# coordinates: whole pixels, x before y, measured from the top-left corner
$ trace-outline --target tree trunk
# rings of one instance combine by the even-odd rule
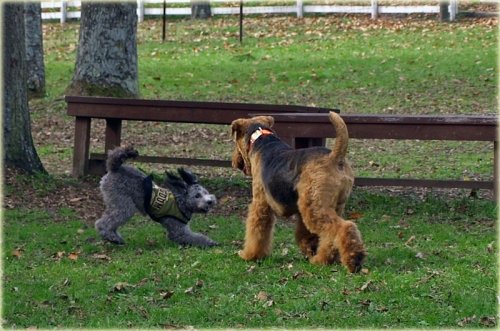
[[[27,75],[27,84],[28,92],[30,97],[42,97],[45,93],[45,75],[43,49],[43,39],[41,15],[41,2],[27,2],[25,5],[25,15],[24,13],[26,36],[26,53]]]
[[[75,95],[129,97],[137,97],[139,93],[136,36],[137,25],[136,2],[126,2],[122,3],[114,2],[108,3],[82,2],[79,41],[75,71],[72,82],[65,93]]]
[[[449,21],[450,17],[450,14],[448,9],[450,2],[449,4],[449,0],[441,0],[439,4],[440,10],[440,20],[443,21]]]
[[[191,18],[194,19],[198,18],[201,19],[206,19],[211,17],[211,6],[209,1],[207,0],[191,0]]]
[[[3,90],[4,95],[3,100],[3,124],[4,128],[3,147],[5,165],[22,169],[30,173],[45,171],[35,149],[31,134],[31,128],[26,85],[26,62],[24,18],[24,4],[21,2],[16,4],[3,4],[3,79],[4,83]]]

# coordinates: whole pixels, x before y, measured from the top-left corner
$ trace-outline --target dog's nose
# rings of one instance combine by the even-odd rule
[[[212,206],[216,204],[216,199],[214,198],[212,198],[208,200],[207,204],[210,206]]]

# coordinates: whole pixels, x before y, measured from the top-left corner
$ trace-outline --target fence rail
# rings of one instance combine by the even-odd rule
[[[257,6],[248,1],[243,1],[243,14],[296,14],[298,18],[308,13],[317,14],[352,13],[355,14],[370,14],[373,19],[377,18],[379,14],[402,14],[423,13],[427,14],[432,13],[438,14],[440,11],[439,1],[435,1],[437,5],[406,5],[392,6],[378,5],[378,0],[371,0],[369,5],[324,5],[304,4],[304,0],[296,0],[295,5],[270,6]],[[81,15],[80,9],[81,5],[81,1],[42,1],[42,20],[58,20],[63,24],[69,19],[79,19]],[[163,6],[164,0],[137,0],[138,6],[137,11],[139,22],[143,21],[145,16],[159,16],[163,15]],[[166,8],[166,15],[177,16],[187,16],[191,15],[191,0],[165,0]],[[212,10],[212,15],[226,15],[239,14],[239,1],[221,0],[211,0]],[[458,0],[450,0],[450,4],[448,8],[450,20],[455,20],[458,10]]]

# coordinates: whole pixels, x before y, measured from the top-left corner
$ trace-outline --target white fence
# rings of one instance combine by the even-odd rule
[[[439,1],[435,1],[436,5],[417,5],[379,6],[377,0],[370,0],[370,5],[322,5],[304,4],[304,0],[296,0],[295,5],[272,6],[255,6],[249,1],[243,1],[243,14],[296,14],[298,18],[308,13],[353,13],[370,14],[373,19],[377,18],[379,14],[439,13]],[[64,24],[67,19],[79,19],[81,14],[79,10],[81,5],[81,1],[42,1],[42,20],[50,19],[57,20]],[[143,21],[145,16],[159,16],[163,15],[163,6],[164,0],[138,0],[138,6],[137,11],[139,22]],[[240,10],[239,5],[239,1],[219,0],[211,0],[212,9],[212,15],[222,15],[239,14]],[[191,0],[165,0],[166,5],[166,15],[191,15]],[[450,20],[454,20],[458,11],[458,0],[449,0],[450,4],[448,8],[450,15]]]

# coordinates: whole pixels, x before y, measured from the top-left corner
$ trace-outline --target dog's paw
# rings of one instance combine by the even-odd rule
[[[126,244],[122,237],[117,234],[101,234],[103,240],[109,242],[113,244],[122,245]]]
[[[263,253],[259,254],[250,252],[244,250],[240,250],[238,253],[239,256],[243,259],[247,261],[252,261],[264,258],[267,255]]]
[[[310,263],[318,265],[326,265],[331,264],[331,262],[329,258],[322,255],[316,254],[318,255],[315,255],[309,259]]]

